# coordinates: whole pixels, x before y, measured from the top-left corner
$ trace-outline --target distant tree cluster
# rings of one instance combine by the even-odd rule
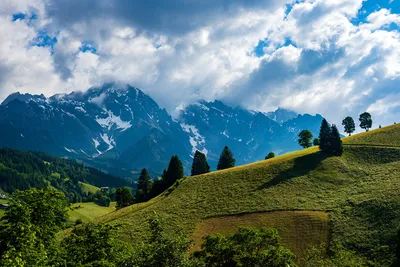
[[[368,132],[371,127],[372,129],[372,118],[370,113],[366,112],[365,112],[361,114],[360,113],[359,119],[360,123],[360,127]],[[355,123],[353,118],[349,116],[347,116],[344,120],[343,118],[342,124],[344,127],[345,132],[351,136],[351,135],[355,130],[356,128]]]
[[[74,161],[58,158],[39,152],[25,152],[8,148],[2,148],[0,151],[0,188],[7,193],[11,193],[17,190],[26,190],[30,188],[45,188],[49,185],[63,192],[70,203],[92,201],[106,201],[104,194],[96,195],[92,193],[86,192],[80,182],[88,183],[100,187],[102,186],[117,187],[130,184],[121,178],[111,176],[93,168],[87,167]]]
[[[328,122],[324,119],[321,124],[320,133],[318,138],[313,138],[312,133],[308,130],[304,130],[299,133],[298,138],[298,144],[304,148],[308,148],[312,146],[319,146],[321,151],[329,154],[338,156],[342,155],[343,151],[342,141],[340,135],[339,131],[335,125],[330,126]],[[372,122],[371,115],[367,112],[365,112],[360,115],[360,127],[368,131],[372,126]],[[355,123],[352,117],[348,116],[342,121],[345,132],[349,134],[350,137],[355,130]]]

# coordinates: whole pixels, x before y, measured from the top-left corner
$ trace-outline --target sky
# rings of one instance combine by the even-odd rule
[[[400,0],[224,0],[24,0],[0,0],[0,101],[13,92],[51,95],[76,91],[83,91],[106,82],[118,82],[138,87],[174,115],[183,106],[202,99],[210,101],[218,98],[230,105],[268,112],[283,107],[300,113],[321,114],[332,123],[340,125],[343,118],[350,115],[357,119],[360,113],[367,111],[371,113],[376,127],[380,124],[387,125],[400,120]]]

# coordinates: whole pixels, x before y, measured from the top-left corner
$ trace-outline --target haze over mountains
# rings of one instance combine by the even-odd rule
[[[227,144],[235,155],[238,165],[263,159],[268,152],[273,151],[278,154],[298,149],[297,134],[302,130],[308,128],[316,137],[322,119],[320,115],[301,115],[282,109],[268,113],[263,113],[226,105],[220,101],[209,102],[203,101],[186,106],[180,112],[177,118],[173,118],[151,98],[138,89],[130,86],[119,86],[110,83],[96,88],[91,88],[86,93],[76,92],[65,95],[55,95],[49,98],[42,95],[34,95],[14,93],[6,98],[0,107],[0,145],[25,150],[35,150],[42,151],[58,156],[73,158],[123,177],[134,177],[139,169],[146,167],[154,174],[159,174],[166,167],[171,156],[176,153],[187,167],[191,164],[192,156],[197,149],[206,154],[212,168],[214,169],[222,148]]]

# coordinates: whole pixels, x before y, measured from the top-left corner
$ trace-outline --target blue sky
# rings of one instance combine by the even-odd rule
[[[142,0],[21,0],[0,2],[0,100],[15,91],[46,94],[67,93],[76,90],[84,91],[93,86],[112,81],[130,84],[140,88],[173,114],[181,106],[203,99],[208,100],[220,99],[230,104],[268,112],[282,106],[300,113],[323,114],[333,123],[340,124],[341,119],[348,115],[356,116],[366,110],[372,113],[377,125],[400,121],[400,93],[398,89],[400,73],[400,0],[309,0],[303,1],[281,0],[188,0],[184,1]]]

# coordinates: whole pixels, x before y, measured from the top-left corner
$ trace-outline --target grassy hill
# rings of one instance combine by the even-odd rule
[[[228,233],[234,231],[240,226],[270,226],[279,229],[284,244],[296,254],[301,264],[307,246],[325,243],[333,253],[339,253],[363,266],[389,266],[394,257],[394,241],[396,228],[400,225],[400,151],[399,147],[400,125],[395,125],[344,139],[345,149],[342,157],[328,157],[320,153],[316,147],[299,151],[271,159],[231,169],[183,179],[174,191],[142,204],[125,208],[100,217],[98,221],[122,224],[119,235],[125,240],[135,242],[146,238],[147,230],[146,219],[156,211],[164,221],[164,225],[167,231],[172,232],[181,229],[192,237],[197,248],[202,237],[208,234],[217,232]]]
[[[115,211],[116,202],[111,202],[110,206],[106,207],[100,206],[92,202],[87,202],[89,203],[76,203],[72,204],[72,210],[69,211],[69,220],[74,223],[77,219],[81,219],[83,222],[87,222],[92,221],[97,218],[107,214],[111,212]]]
[[[90,192],[94,194],[95,193],[100,190],[100,188],[93,185],[86,183],[80,182],[78,183],[82,186],[82,190],[86,193],[89,193]]]

